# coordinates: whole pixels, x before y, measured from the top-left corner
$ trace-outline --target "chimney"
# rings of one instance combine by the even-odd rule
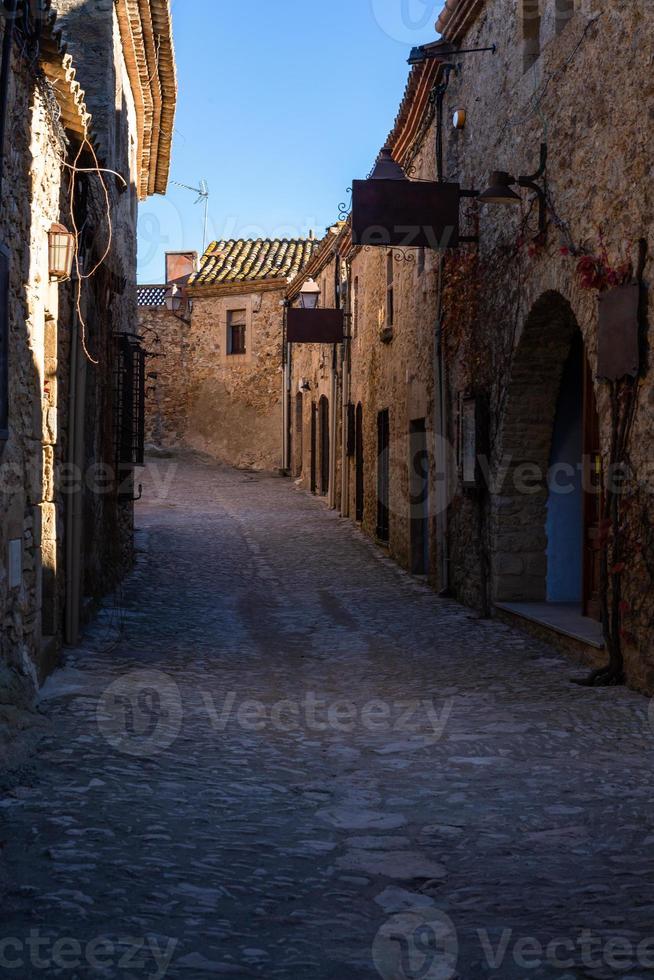
[[[198,252],[168,252],[166,255],[166,284],[185,282],[191,275],[197,271],[198,265]]]

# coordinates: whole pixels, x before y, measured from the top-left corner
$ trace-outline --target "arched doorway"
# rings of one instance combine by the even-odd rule
[[[356,521],[360,523],[363,521],[364,513],[364,453],[363,430],[363,408],[360,402],[356,409],[355,438],[355,509]]]
[[[571,307],[559,293],[551,292],[544,294],[534,306],[526,322],[513,362],[502,429],[502,488],[493,495],[494,555],[494,588],[496,601],[501,604],[529,604],[533,610],[542,605],[545,615],[564,617],[599,616],[596,546],[600,501],[589,475],[595,471],[599,456],[599,428],[592,381],[581,332]]]
[[[328,495],[330,482],[330,432],[329,401],[326,396],[321,396],[319,404],[319,435],[320,457],[320,478],[319,491],[322,496]]]

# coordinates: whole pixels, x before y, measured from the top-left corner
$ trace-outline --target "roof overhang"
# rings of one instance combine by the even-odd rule
[[[285,292],[288,287],[288,280],[284,278],[277,278],[273,279],[253,279],[240,282],[229,282],[221,284],[199,285],[187,285],[186,290],[187,294],[195,299],[236,295],[256,294],[265,292],[280,291]]]
[[[168,185],[177,95],[177,84],[170,0],[116,0],[116,10],[126,65],[136,107],[139,150],[139,196],[142,201],[153,193],[165,194]]]
[[[436,29],[448,42],[456,44],[463,39],[483,8],[485,0],[446,0],[445,6],[436,24]]]

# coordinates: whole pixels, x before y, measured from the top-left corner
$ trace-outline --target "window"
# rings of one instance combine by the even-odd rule
[[[246,353],[246,310],[230,310],[227,314],[227,355],[242,355]]]
[[[9,322],[9,252],[0,244],[0,440],[4,441],[8,439],[9,419],[9,371],[8,356],[9,344],[8,340]]]
[[[521,0],[521,23],[523,46],[523,65],[525,72],[537,61],[540,55],[540,43],[541,23],[540,0]]]
[[[560,34],[565,28],[574,14],[575,10],[575,0],[555,0],[556,22],[556,33]]]
[[[359,279],[358,276],[354,278],[352,300],[352,333],[353,337],[356,337],[358,333],[359,319]]]
[[[425,271],[426,257],[426,251],[425,247],[420,247],[418,251],[418,257],[417,270],[419,276],[423,275]]]
[[[392,250],[387,253],[387,268],[386,303],[386,327],[392,327],[394,322],[394,258]]]

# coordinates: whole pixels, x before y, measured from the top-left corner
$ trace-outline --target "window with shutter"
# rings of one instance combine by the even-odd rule
[[[230,310],[227,314],[227,355],[242,355],[246,353],[246,310]]]

